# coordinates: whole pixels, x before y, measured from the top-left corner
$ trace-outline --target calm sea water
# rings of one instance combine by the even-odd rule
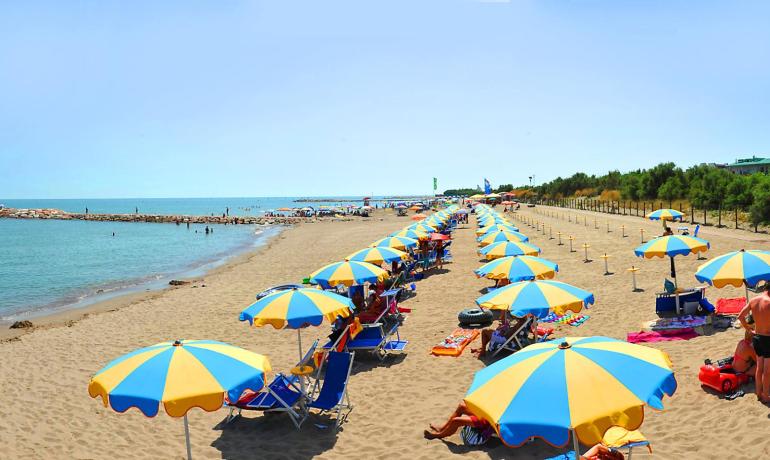
[[[212,225],[213,233],[205,235],[205,225],[184,225],[149,223],[0,219],[0,321],[17,320],[83,305],[122,293],[163,287],[174,277],[196,276],[222,263],[228,258],[263,244],[282,229],[277,226],[228,225]],[[290,198],[244,198],[36,200],[0,200],[5,206],[23,208],[54,208],[80,213],[87,207],[94,213],[133,213],[138,206],[140,213],[202,215],[221,214],[229,207],[231,215],[258,215],[272,208],[305,206]]]

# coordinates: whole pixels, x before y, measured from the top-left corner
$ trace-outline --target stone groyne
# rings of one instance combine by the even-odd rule
[[[1,208],[0,213],[0,218],[29,219],[83,220],[113,222],[130,222],[211,224],[256,224],[260,225],[273,224],[282,224],[289,225],[304,222],[313,222],[319,219],[308,217],[276,217],[254,216],[221,216],[158,215],[148,214],[132,214],[72,213],[56,209],[27,209]]]

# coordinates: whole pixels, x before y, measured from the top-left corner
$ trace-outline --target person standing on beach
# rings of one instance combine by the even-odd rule
[[[138,207],[135,207],[135,213],[138,214]]]
[[[757,356],[755,379],[755,389],[758,399],[764,403],[770,402],[770,282],[765,282],[762,294],[750,300],[738,316],[739,320],[744,328],[752,334],[752,344]],[[752,314],[754,328],[752,329],[748,319],[748,314]]]

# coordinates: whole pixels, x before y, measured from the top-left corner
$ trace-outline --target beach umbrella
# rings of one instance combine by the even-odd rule
[[[468,214],[468,211],[465,209],[460,209],[455,212],[458,214]]]
[[[412,216],[411,219],[417,221],[427,218],[426,214],[418,213]]]
[[[399,250],[392,248],[382,246],[380,247],[372,247],[363,249],[355,252],[347,256],[345,260],[363,262],[367,262],[372,264],[379,265],[384,262],[391,263],[409,258],[408,254]]]
[[[541,252],[540,248],[530,243],[514,241],[503,241],[490,244],[480,249],[479,252],[489,260],[509,256],[514,256],[529,255],[536,256]]]
[[[730,285],[737,287],[744,286],[747,300],[748,300],[748,287],[754,287],[759,281],[770,281],[770,251],[752,250],[742,250],[731,252],[715,258],[698,267],[695,276],[698,281],[707,283],[715,287],[720,288]]]
[[[483,247],[497,242],[515,241],[522,242],[526,242],[530,239],[525,235],[518,232],[512,232],[498,231],[496,232],[491,232],[481,236],[482,237],[477,238],[478,244]]]
[[[675,286],[677,282],[674,257],[678,255],[688,255],[692,253],[697,253],[706,252],[710,246],[709,242],[703,239],[695,237],[682,235],[669,235],[655,238],[636,248],[634,252],[639,257],[649,258],[670,256],[671,268],[671,275],[674,279]]]
[[[423,210],[421,205],[411,205],[413,206],[409,207],[410,210],[419,211]]]
[[[476,235],[479,236],[492,232],[501,231],[514,232],[518,232],[519,228],[512,225],[504,224],[494,224],[485,227],[481,227],[475,231]]]
[[[530,314],[538,318],[545,318],[551,311],[562,316],[568,309],[578,314],[583,307],[594,303],[594,297],[592,293],[562,282],[550,280],[533,280],[516,282],[495,290],[478,298],[475,302],[482,307],[495,310],[509,310],[513,316],[522,317]]]
[[[505,445],[514,447],[522,445],[533,437],[538,437],[555,446],[567,446],[571,433],[575,451],[579,452],[578,440],[587,445],[593,445],[600,442],[605,432],[614,425],[630,430],[638,429],[643,422],[645,404],[657,410],[663,410],[662,396],[675,394],[677,384],[670,359],[664,351],[605,337],[567,337],[561,339],[530,345],[515,353],[482,369],[476,373],[464,401],[472,413],[489,422]]]
[[[383,280],[388,277],[388,273],[381,268],[367,262],[347,261],[343,261],[330,264],[321,268],[310,275],[310,282],[315,283],[324,283],[330,286],[344,285],[348,287],[368,283],[375,283]]]
[[[401,250],[403,251],[410,248],[416,247],[418,244],[418,240],[416,239],[405,237],[386,237],[381,239],[374,242],[371,246],[374,247],[389,247]]]
[[[184,424],[188,459],[192,458],[187,413],[195,406],[207,411],[219,410],[226,401],[237,401],[245,390],[259,391],[266,385],[266,375],[271,369],[268,359],[264,356],[221,342],[209,340],[178,340],[173,342],[164,342],[134,351],[111,362],[92,377],[87,389],[92,398],[101,397],[103,404],[118,412],[124,412],[133,407],[137,408],[147,417],[155,417],[162,405],[168,415],[175,417],[184,417]]]
[[[499,258],[485,264],[475,270],[477,276],[495,280],[506,279],[514,282],[537,279],[549,279],[553,278],[559,269],[557,264],[542,258],[531,256],[506,256],[508,257]]]
[[[442,234],[443,233],[439,233],[435,232],[437,233],[432,233],[430,236],[430,240],[433,241],[444,241],[449,240],[452,238],[448,235]]]
[[[412,224],[406,227],[406,229],[411,229],[421,231],[424,233],[431,233],[437,231],[435,230],[437,229],[430,225],[421,222],[413,224]]]
[[[670,221],[682,220],[684,216],[682,212],[672,209],[658,209],[647,214],[647,218],[651,220],[672,220]]]
[[[318,326],[325,320],[329,323],[333,323],[338,316],[345,317],[350,316],[355,308],[350,298],[333,293],[314,288],[297,288],[274,292],[258,300],[243,310],[239,316],[239,321],[247,321],[251,324],[258,327],[269,324],[276,329],[288,328],[297,330],[300,359],[303,354],[300,329],[310,326]]]
[[[285,212],[289,211],[293,211],[293,209],[292,208],[282,207],[283,208],[278,208],[277,211]]]
[[[415,239],[428,239],[428,233],[417,229],[411,229],[408,228],[392,233],[388,236],[397,237],[405,237]]]

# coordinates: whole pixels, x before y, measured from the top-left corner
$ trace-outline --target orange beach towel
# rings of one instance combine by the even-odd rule
[[[478,330],[458,328],[452,332],[452,334],[443,340],[440,344],[433,347],[431,351],[432,354],[438,356],[452,356],[456,357],[460,355],[468,344],[469,344],[478,337],[480,333]]]

